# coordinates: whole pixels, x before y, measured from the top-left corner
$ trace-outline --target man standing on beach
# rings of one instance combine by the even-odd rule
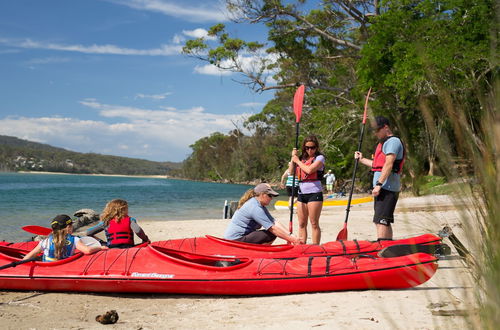
[[[375,135],[379,141],[375,151],[374,160],[363,158],[361,151],[356,151],[354,157],[360,162],[365,165],[371,167],[374,173],[372,194],[374,197],[374,214],[373,221],[376,225],[378,238],[380,240],[392,240],[393,236],[393,232],[391,224],[394,222],[394,212],[399,195],[400,187],[400,177],[405,157],[405,152],[404,147],[400,139],[393,135],[388,118],[381,116],[377,116],[372,126]]]
[[[326,180],[327,193],[328,195],[332,195],[333,193],[333,186],[335,182],[336,179],[334,174],[333,174],[331,170],[328,170],[327,174],[323,175]]]

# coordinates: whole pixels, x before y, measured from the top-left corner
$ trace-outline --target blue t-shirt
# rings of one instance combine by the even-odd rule
[[[262,227],[267,230],[275,224],[275,220],[268,211],[267,208],[261,205],[257,198],[253,197],[246,202],[242,207],[235,212],[228,227],[225,232],[224,238],[233,240],[238,239],[248,234],[261,228]]]
[[[396,160],[400,160],[404,158],[403,146],[399,138],[388,138],[384,143],[382,147],[382,151],[385,155],[392,154],[396,154]],[[393,172],[391,173],[385,182],[383,183],[382,188],[391,191],[395,192],[399,192],[401,188],[400,179],[400,174]],[[374,187],[380,176],[382,172],[374,172],[373,183]]]

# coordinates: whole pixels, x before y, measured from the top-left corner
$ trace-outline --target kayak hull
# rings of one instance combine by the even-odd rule
[[[260,295],[349,290],[386,289],[401,289],[413,287],[427,281],[437,270],[437,259],[429,254],[419,253],[397,258],[331,257],[320,256],[289,259],[246,258],[242,259],[212,257],[149,246],[122,250],[118,249],[103,250],[92,255],[78,254],[70,258],[51,263],[31,262],[0,270],[0,289],[50,291],[161,293],[227,295]],[[0,247],[0,263],[5,264],[18,260],[17,255],[6,247]]]

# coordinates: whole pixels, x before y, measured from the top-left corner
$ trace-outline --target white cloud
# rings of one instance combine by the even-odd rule
[[[187,36],[194,38],[203,38],[207,40],[214,40],[218,39],[214,36],[210,36],[208,35],[208,31],[202,28],[196,28],[198,29],[190,30],[183,30],[182,33]]]
[[[0,134],[12,136],[38,142],[45,143],[79,152],[91,152],[149,159],[160,161],[180,161],[186,158],[191,151],[189,146],[200,138],[217,131],[226,133],[234,128],[233,122],[241,123],[245,115],[237,114],[219,114],[209,113],[202,107],[196,107],[180,110],[173,108],[145,109],[116,105],[103,104],[94,99],[89,99],[79,102],[85,106],[97,110],[103,120],[83,120],[75,118],[59,117],[23,117],[11,116],[0,119]]]
[[[256,107],[260,107],[264,106],[264,103],[254,102],[249,102],[245,103],[239,104],[239,106],[244,107],[249,107],[253,108]]]
[[[187,5],[183,2],[179,2],[162,0],[106,0],[116,4],[127,6],[134,9],[160,13],[168,16],[180,18],[192,22],[222,22],[228,20],[228,16],[225,8],[220,1],[200,1],[196,7]],[[207,5],[208,2],[211,5]]]
[[[258,55],[239,55],[236,60],[239,67],[246,73],[250,73],[255,76],[262,74],[261,78],[268,84],[272,85],[278,83],[271,77],[275,74],[275,70],[271,70],[267,69],[267,66],[277,61],[277,55],[262,53]],[[199,74],[208,75],[226,76],[236,73],[229,68],[236,68],[236,63],[231,60],[225,60],[221,62],[220,66],[227,69],[221,69],[212,64],[208,64],[201,66],[195,66],[194,72]]]
[[[210,64],[205,65],[199,66],[200,65],[195,66],[194,71],[196,73],[207,75],[228,76],[233,74],[233,72],[226,70],[225,70],[220,69],[214,65]]]
[[[124,48],[114,45],[92,45],[88,46],[84,45],[69,45],[54,43],[34,41],[30,39],[26,39],[22,41],[18,41],[5,39],[0,39],[0,43],[6,44],[17,47],[31,49],[45,49],[62,51],[77,52],[91,54],[101,54],[124,55],[149,56],[160,56],[179,55],[182,50],[182,46],[178,45],[161,45],[160,47],[151,49],[143,49]]]
[[[173,94],[169,92],[165,92],[167,93],[157,94],[151,94],[151,95],[139,93],[140,94],[136,94],[135,99],[147,99],[158,100],[162,100],[166,98],[167,96]]]
[[[173,37],[172,41],[174,44],[178,44],[185,43],[183,42],[187,39],[181,35],[177,34]]]

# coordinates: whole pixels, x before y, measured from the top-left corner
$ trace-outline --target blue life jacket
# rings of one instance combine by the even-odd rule
[[[75,237],[72,235],[68,234],[66,237],[66,244],[62,254],[61,258],[56,258],[55,253],[55,248],[53,240],[53,235],[48,236],[48,251],[44,252],[42,261],[47,262],[57,261],[58,260],[67,258],[73,255],[75,248]]]

